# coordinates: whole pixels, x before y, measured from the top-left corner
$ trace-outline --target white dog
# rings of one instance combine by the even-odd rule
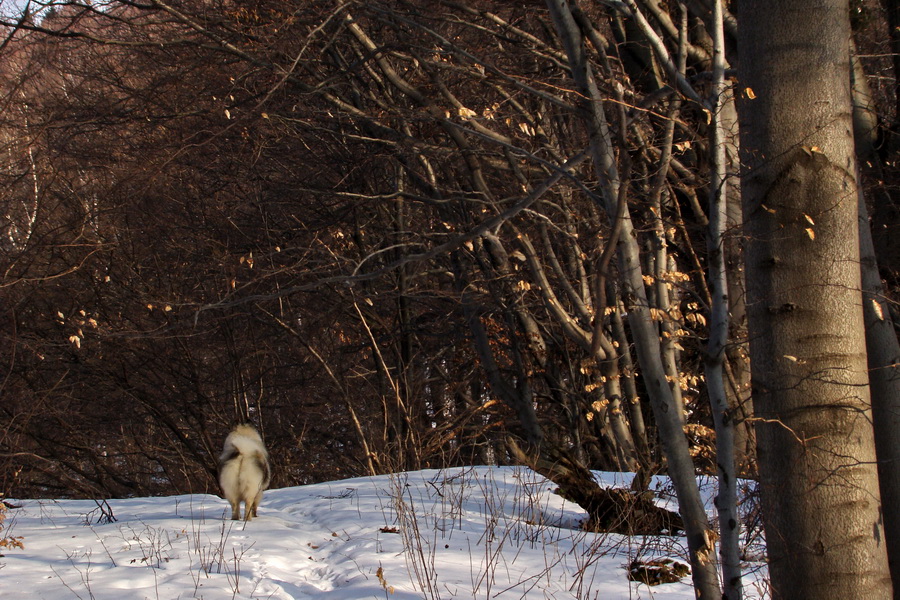
[[[219,480],[224,496],[232,506],[232,520],[240,520],[240,503],[245,502],[245,522],[257,516],[257,509],[264,491],[268,487],[271,475],[268,454],[258,433],[252,425],[243,424],[235,427],[225,440],[223,451],[219,459]]]

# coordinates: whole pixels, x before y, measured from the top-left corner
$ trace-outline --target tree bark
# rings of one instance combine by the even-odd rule
[[[890,571],[897,599],[900,580],[900,347],[879,273],[865,204],[860,193],[859,210],[859,221],[863,298],[869,377],[871,389],[873,418],[885,531]]]
[[[742,4],[739,40],[741,83],[744,99],[741,109],[741,148],[745,169],[742,176],[743,204],[748,243],[746,253],[751,360],[761,494],[773,598],[800,599],[891,598],[891,587],[881,519],[860,290],[859,237],[847,233],[856,230],[857,192],[850,95],[849,10],[846,0],[780,2],[765,0]]]
[[[726,349],[729,331],[729,313],[728,280],[725,255],[725,234],[727,219],[727,174],[726,127],[721,110],[726,99],[723,15],[722,0],[713,0],[712,34],[714,46],[712,96],[710,100],[712,116],[710,132],[711,168],[710,178],[708,252],[708,271],[711,300],[708,343],[705,363],[707,387],[716,435],[716,457],[718,480],[718,491],[715,501],[719,519],[720,543],[719,551],[722,564],[723,586],[722,600],[739,600],[742,596],[742,584],[739,539],[740,521],[737,509],[737,485],[735,467],[735,435],[734,416],[729,406],[725,382]]]
[[[754,474],[756,469],[755,446],[751,416],[753,412],[751,389],[747,327],[746,284],[744,279],[741,198],[738,118],[734,89],[730,86],[725,93],[720,114],[725,131],[728,173],[732,176],[727,178],[727,212],[724,245],[728,290],[729,320],[729,344],[726,348],[726,360],[725,369],[729,407],[734,425],[735,464],[738,475]]]
[[[593,166],[600,182],[603,208],[619,230],[618,243],[619,274],[623,291],[628,298],[629,323],[633,336],[636,352],[655,417],[664,454],[668,462],[668,473],[674,485],[689,547],[695,593],[698,598],[713,598],[721,595],[715,563],[711,558],[713,547],[710,537],[708,520],[699,492],[694,467],[680,417],[662,363],[658,330],[651,316],[641,269],[639,244],[624,197],[620,197],[620,179],[609,128],[603,108],[602,99],[586,56],[583,40],[566,0],[547,0],[556,29],[567,55],[574,82],[586,101],[583,107],[584,121],[590,135]]]
[[[867,357],[879,478],[889,564],[896,598],[900,597],[900,511],[900,347],[880,273],[864,194],[861,188],[858,195],[858,208],[861,276],[866,337]],[[879,179],[883,179],[882,165],[876,151],[878,125],[872,92],[861,63],[854,49],[852,60],[852,88],[854,135],[857,161],[869,166]],[[885,202],[885,189],[876,188],[874,202],[890,203],[890,198]]]

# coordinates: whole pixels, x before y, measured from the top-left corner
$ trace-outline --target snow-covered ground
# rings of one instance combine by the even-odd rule
[[[188,495],[108,501],[116,522],[105,522],[96,502],[81,500],[14,500],[1,536],[22,536],[23,549],[0,549],[0,598],[19,599],[232,599],[330,599],[335,600],[448,598],[521,599],[693,599],[689,575],[678,582],[654,586],[629,581],[627,568],[633,561],[666,558],[687,562],[683,537],[645,537],[585,533],[578,526],[585,513],[553,493],[554,485],[527,469],[476,467],[354,479],[267,491],[256,519],[247,524],[224,519],[230,512],[225,501],[214,495]],[[764,567],[750,563],[745,584],[748,599],[764,597]],[[597,474],[607,485],[627,485],[629,474]],[[714,493],[711,482],[704,487],[708,497]]]

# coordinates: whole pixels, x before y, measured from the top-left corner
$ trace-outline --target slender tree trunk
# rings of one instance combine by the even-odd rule
[[[632,435],[638,455],[639,469],[648,469],[652,461],[647,432],[647,428],[644,418],[640,399],[637,392],[634,373],[634,365],[622,318],[624,307],[614,286],[609,283],[607,295],[611,300],[615,309],[611,314],[612,336],[618,344],[618,358],[623,400],[628,414]]]
[[[620,231],[618,245],[619,274],[625,295],[630,298],[628,319],[633,336],[636,352],[653,410],[670,477],[674,485],[689,547],[695,593],[698,598],[713,598],[721,595],[715,561],[711,559],[714,551],[710,536],[709,523],[699,492],[694,467],[680,417],[662,362],[658,329],[651,317],[641,269],[639,246],[627,206],[620,195],[620,180],[614,151],[601,97],[585,54],[583,39],[566,0],[548,0],[548,5],[558,34],[566,52],[576,87],[586,100],[584,107],[585,124],[588,128],[595,171],[601,183],[603,208]]]
[[[722,0],[713,0],[713,80],[711,104],[712,122],[710,137],[711,162],[708,248],[709,252],[708,267],[711,304],[706,365],[707,388],[716,435],[716,457],[719,487],[715,502],[719,518],[720,546],[723,580],[723,600],[739,600],[742,596],[742,584],[739,542],[740,522],[737,510],[737,485],[735,469],[734,418],[729,406],[725,382],[726,347],[728,342],[729,320],[728,282],[725,257],[725,231],[727,220],[727,176],[726,129],[721,111],[726,95]]]
[[[663,200],[666,195],[665,188],[674,135],[674,130],[681,103],[679,98],[671,101],[666,117],[667,121],[664,135],[659,169],[651,185],[650,200],[655,216],[653,221],[654,233],[651,238],[654,285],[656,306],[664,315],[670,315],[671,308],[668,271],[670,270],[666,224],[663,213]],[[678,413],[684,423],[684,401],[681,389],[681,377],[677,350],[679,346],[675,331],[682,326],[671,319],[663,318],[660,322],[660,339],[663,362],[667,375],[670,379],[674,401],[681,409]]]
[[[895,586],[895,598],[900,598],[900,346],[884,293],[882,282],[878,269],[865,203],[860,193],[859,210],[859,221],[863,298],[869,377],[871,389],[873,418],[885,531],[891,576]]]
[[[745,101],[741,108],[741,149],[745,167],[742,179],[747,246],[746,255],[751,359],[761,493],[773,599],[888,599],[892,594],[881,518],[860,289],[859,237],[847,233],[856,230],[857,190],[850,98],[849,9],[846,0],[759,0],[742,3],[739,45],[741,60],[740,80]]]
[[[725,93],[720,113],[725,131],[728,171],[731,175],[727,181],[727,209],[724,247],[728,285],[729,325],[729,344],[726,348],[727,361],[725,365],[729,409],[734,425],[735,466],[738,475],[755,472],[756,464],[752,421],[749,417],[753,414],[747,329],[746,286],[743,267],[743,240],[741,236],[743,221],[741,210],[739,139],[738,118],[733,88],[728,87]]]
[[[900,598],[900,346],[880,276],[865,197],[860,188],[858,200],[858,210],[860,245],[860,258],[867,355],[880,488],[890,571],[895,590],[895,598]],[[877,120],[872,92],[861,63],[853,49],[852,77],[853,119],[856,154],[859,162],[869,165],[881,180],[881,164],[876,152]],[[885,189],[876,189],[874,201],[890,202]]]

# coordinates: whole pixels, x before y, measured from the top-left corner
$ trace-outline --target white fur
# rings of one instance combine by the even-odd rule
[[[245,521],[249,521],[255,516],[264,491],[270,482],[270,466],[268,460],[268,454],[258,433],[251,425],[238,425],[226,438],[222,454],[219,459],[219,480],[224,496],[232,506],[232,519],[240,520],[240,505],[243,500],[245,506]]]

